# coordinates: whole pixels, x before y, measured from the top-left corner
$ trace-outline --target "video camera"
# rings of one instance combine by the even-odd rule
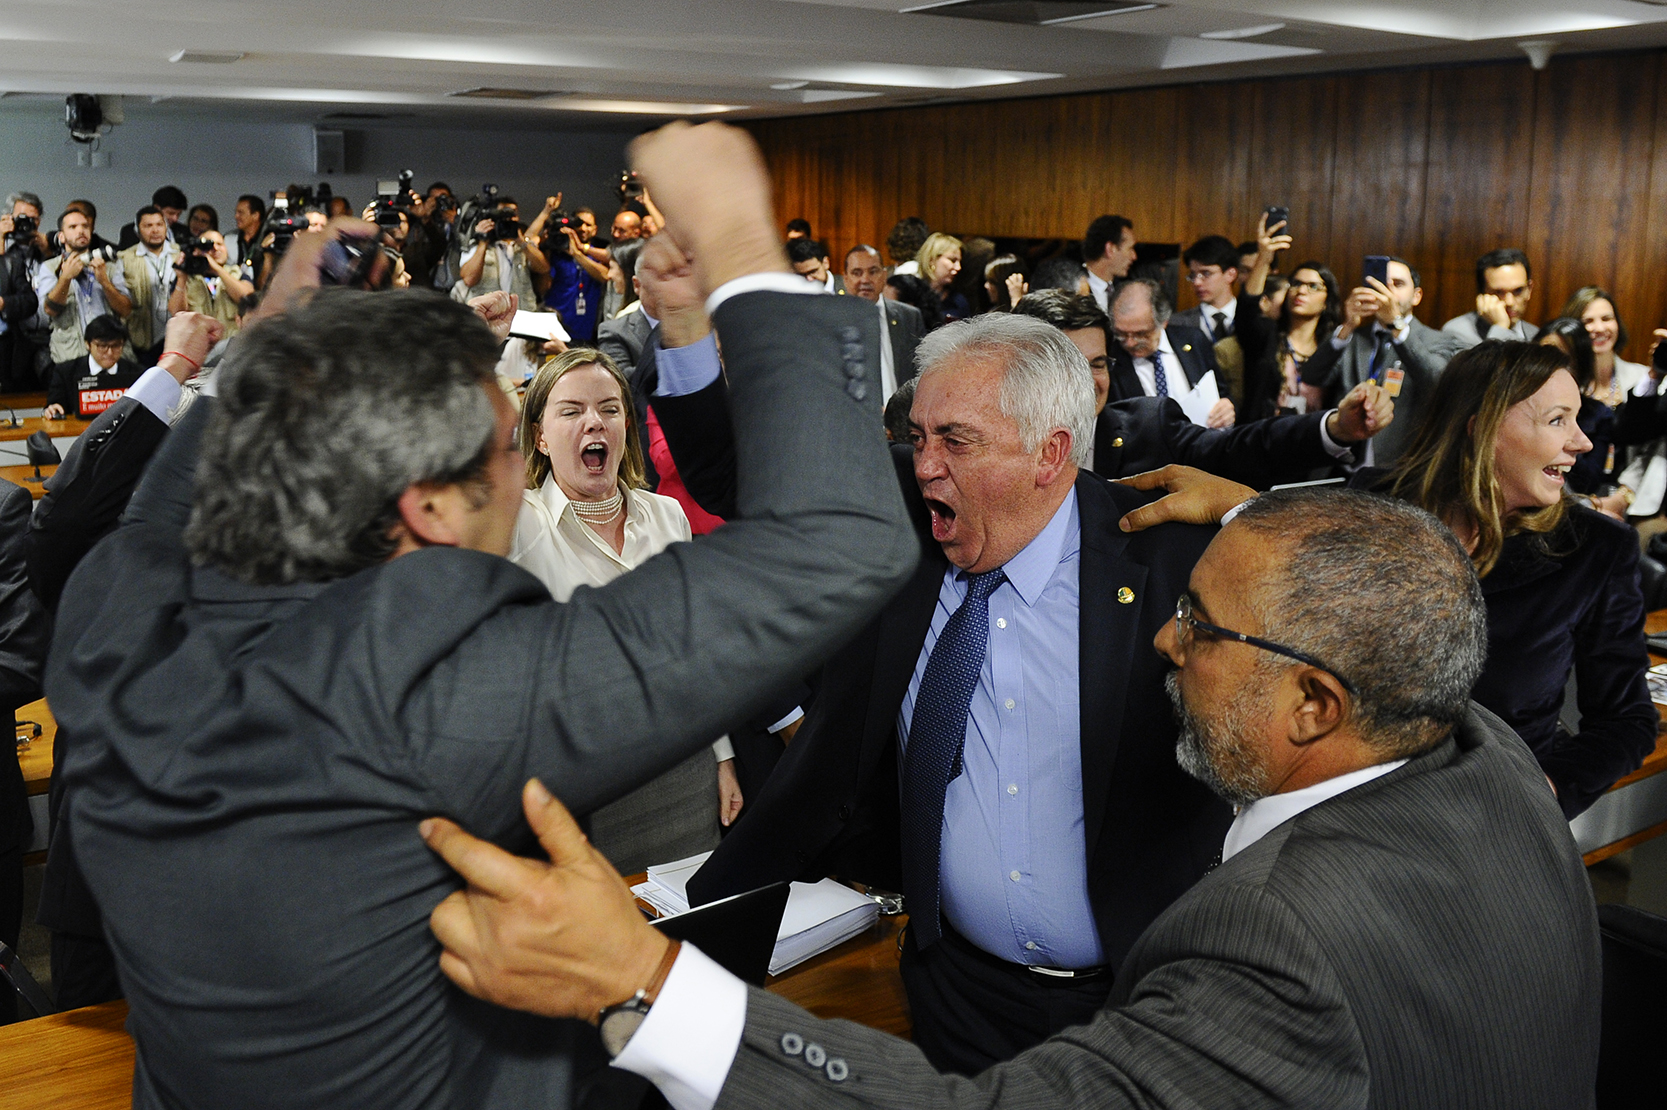
[[[184,246],[181,260],[177,265],[186,275],[206,278],[215,274],[209,260],[216,244],[205,236],[189,240]]]
[[[646,190],[637,172],[632,170],[621,171],[617,192],[622,203],[626,201],[639,199]]]
[[[571,252],[569,241],[563,230],[571,228],[583,241],[582,221],[575,215],[563,209],[557,209],[548,219],[545,224],[546,232],[541,248],[543,254],[568,257]]]

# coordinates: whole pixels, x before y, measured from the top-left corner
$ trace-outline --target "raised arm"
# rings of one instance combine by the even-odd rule
[[[775,234],[767,180],[757,148],[744,133],[721,125],[672,126],[638,143],[633,156],[669,216],[668,240],[684,251],[716,306],[712,316],[730,369],[737,465],[736,520],[693,543],[678,544],[602,589],[579,589],[565,606],[551,603],[502,612],[428,682],[421,713],[432,714],[436,734],[494,727],[477,713],[479,705],[502,697],[527,733],[515,770],[539,775],[580,813],[610,800],[692,753],[740,718],[757,711],[785,683],[806,673],[872,617],[913,570],[919,555],[880,430],[878,365],[865,356],[879,347],[873,306],[848,299],[801,295]],[[521,779],[501,772],[455,803],[505,829]]]

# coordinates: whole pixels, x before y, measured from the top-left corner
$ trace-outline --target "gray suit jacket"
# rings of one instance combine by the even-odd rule
[[[134,1106],[566,1107],[585,1056],[600,1049],[589,1028],[511,1013],[468,999],[441,977],[427,915],[459,882],[415,833],[420,818],[439,813],[512,850],[532,850],[518,795],[535,774],[580,815],[616,799],[689,756],[849,639],[910,574],[919,556],[879,428],[876,319],[848,300],[758,292],[734,297],[715,314],[735,393],[741,519],[694,543],[676,544],[629,575],[556,604],[539,580],[498,556],[430,547],[335,581],[257,588],[191,562],[181,542],[198,443],[217,405],[200,400],[162,444],[118,529],[86,556],[63,592],[47,686],[60,725],[76,736],[65,771],[74,847],[99,904],[131,1007],[129,1027],[138,1044]]]
[[[881,302],[885,310],[887,321],[887,339],[891,343],[897,380],[900,384],[916,376],[918,371],[914,361],[915,352],[925,333],[923,318],[919,310],[913,306],[882,296]]]
[[[1576,1108],[1592,1106],[1600,1016],[1600,949],[1593,897],[1567,826],[1530,752],[1500,720],[1475,706],[1455,737],[1388,774],[1303,812],[1209,874],[1150,926],[1119,970],[1108,1004],[1094,1019],[972,1079],[939,1075],[913,1046],[848,1021],[819,1021],[777,996],[753,988],[740,1049],[717,1104],[719,1110],[862,1106],[904,1110],[955,1108],[1238,1108],[1310,1107],[1424,1110],[1435,1107]]]
[[[1398,364],[1403,373],[1399,395],[1394,398],[1394,419],[1390,426],[1373,438],[1373,465],[1389,467],[1398,459],[1413,436],[1423,414],[1423,404],[1433,392],[1435,382],[1453,356],[1465,348],[1456,337],[1445,331],[1436,331],[1413,318],[1405,343],[1394,343],[1388,367]],[[1302,368],[1302,382],[1323,389],[1327,408],[1334,405],[1369,375],[1376,341],[1373,329],[1365,327],[1356,330],[1340,352],[1326,338],[1322,338],[1314,355]]]
[[[625,315],[602,321],[597,330],[596,347],[615,361],[627,379],[631,377],[653,330],[653,326],[645,312],[640,308]]]
[[[1506,329],[1490,323],[1484,325],[1478,313],[1473,311],[1451,319],[1443,325],[1442,332],[1452,336],[1459,344],[1459,350],[1468,349],[1478,345],[1486,339],[1509,341],[1513,340],[1531,342],[1538,337],[1540,327],[1525,320],[1520,321],[1521,333],[1511,329]]]

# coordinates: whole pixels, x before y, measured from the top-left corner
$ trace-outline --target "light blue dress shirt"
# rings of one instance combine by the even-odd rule
[[[1106,962],[1088,895],[1080,737],[1079,632],[1080,517],[1074,488],[1041,533],[1003,567],[1008,579],[989,598],[989,646],[970,709],[961,773],[946,790],[940,873],[942,912],[955,930],[986,951],[1015,963],[1066,968],[1092,967]],[[899,713],[898,734],[904,746],[928,658],[943,628],[967,595],[960,571],[952,566],[945,574],[932,620]]]

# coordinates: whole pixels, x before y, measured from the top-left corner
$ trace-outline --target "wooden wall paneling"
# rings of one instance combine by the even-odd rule
[[[1219,233],[1239,242],[1251,237],[1257,216],[1267,204],[1281,202],[1255,199],[1251,196],[1256,167],[1252,149],[1257,117],[1257,99],[1245,84],[1201,84],[1178,89],[1179,107],[1176,140],[1176,198],[1174,239],[1184,245],[1204,235]]]
[[[1622,317],[1630,333],[1629,343],[1621,353],[1624,358],[1647,363],[1653,328],[1667,327],[1667,282],[1659,277],[1667,271],[1667,55],[1656,54],[1657,86],[1655,117],[1653,123],[1645,237],[1646,251],[1643,273],[1635,278],[1624,296],[1620,290],[1612,290],[1628,306]]]
[[[1339,85],[1348,78],[1322,77],[1255,82],[1255,114],[1247,208],[1237,216],[1243,224],[1266,206],[1280,204],[1290,207],[1293,238],[1291,266],[1307,258],[1331,259],[1332,212]]]
[[[1431,76],[1429,70],[1398,70],[1340,78],[1335,136],[1336,158],[1331,196],[1331,232],[1326,256],[1345,293],[1362,280],[1363,259],[1366,254],[1415,254],[1423,216],[1431,105]]]
[[[1570,57],[1538,74],[1527,249],[1536,272],[1535,296],[1530,318],[1539,323],[1553,317],[1573,290],[1591,282],[1615,291],[1624,319],[1636,302],[1634,296],[1655,275],[1646,275],[1649,183],[1655,125],[1658,59],[1652,55]]]
[[[1431,70],[1431,107],[1425,199],[1420,240],[1406,245],[1422,272],[1426,294],[1419,315],[1428,324],[1439,328],[1446,320],[1474,308],[1474,261],[1493,247],[1525,243],[1527,237],[1535,91],[1533,71],[1524,63],[1442,68]]]

